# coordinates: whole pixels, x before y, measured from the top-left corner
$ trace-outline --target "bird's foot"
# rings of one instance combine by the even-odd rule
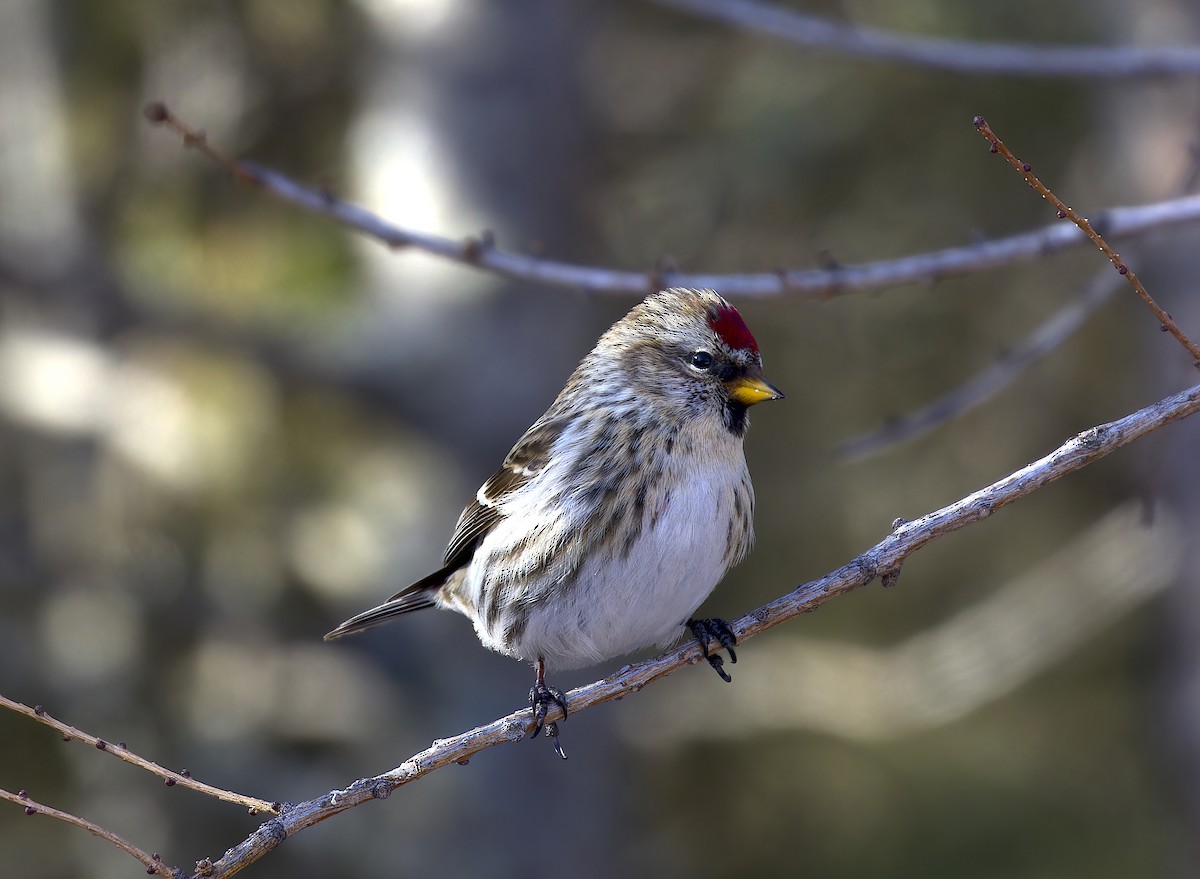
[[[737,657],[734,648],[737,643],[736,637],[726,621],[719,618],[707,618],[705,619],[689,619],[685,623],[701,646],[704,657],[717,674],[726,682],[731,682],[731,676],[723,669],[724,663],[723,658],[717,652],[710,652],[710,642],[717,641],[727,651],[731,663],[737,664]]]
[[[545,729],[546,735],[552,739],[555,752],[563,759],[568,759],[560,743],[557,722],[546,723],[546,717],[550,707],[555,704],[562,710],[564,719],[569,714],[565,695],[560,689],[546,684],[544,661],[539,659],[537,666],[537,678],[535,684],[529,691],[529,701],[535,723],[529,738],[536,738]]]

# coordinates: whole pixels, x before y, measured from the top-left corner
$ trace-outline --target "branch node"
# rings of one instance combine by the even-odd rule
[[[213,871],[213,862],[208,858],[204,858],[195,862],[195,874],[200,877],[205,877],[211,875]]]
[[[879,568],[878,564],[873,557],[873,553],[864,553],[853,560],[850,564],[859,570],[863,579],[863,585],[874,580],[879,574]]]
[[[264,824],[259,831],[271,839],[276,844],[282,843],[287,837],[287,830],[283,822],[278,819],[274,819]]]
[[[881,576],[881,584],[885,589],[889,589],[897,585],[902,569],[902,563],[897,563],[895,566],[883,572]]]
[[[143,114],[146,119],[153,124],[157,125],[166,122],[169,117],[169,111],[165,104],[161,102],[156,101],[146,104],[143,110]]]
[[[904,526],[909,524],[909,520],[902,517],[896,517],[891,524],[891,531],[894,533]]]
[[[480,239],[474,236],[470,236],[464,240],[462,247],[462,256],[465,262],[472,265],[478,265],[480,261],[485,248]]]
[[[1100,425],[1089,429],[1079,435],[1080,444],[1085,448],[1090,450],[1100,448],[1106,441],[1108,430],[1105,426]]]
[[[381,780],[372,785],[370,789],[373,797],[380,800],[388,798],[393,791],[393,787],[385,781]]]

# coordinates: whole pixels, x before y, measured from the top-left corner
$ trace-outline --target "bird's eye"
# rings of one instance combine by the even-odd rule
[[[706,370],[710,368],[713,362],[713,355],[707,351],[699,350],[691,354],[690,361],[691,365],[697,369],[702,370]]]

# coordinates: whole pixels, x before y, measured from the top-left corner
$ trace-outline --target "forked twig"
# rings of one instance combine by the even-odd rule
[[[990,151],[1001,154],[1023,177],[1030,186],[1055,206],[1059,219],[1070,219],[1080,230],[1084,232],[1110,261],[1116,270],[1128,280],[1135,292],[1157,317],[1163,330],[1172,334],[1188,351],[1196,366],[1200,368],[1200,348],[1180,329],[1171,316],[1157,304],[1131,269],[1092,226],[1087,218],[1080,215],[1060,199],[1032,172],[1030,164],[1018,160],[994,132],[983,116],[975,116],[973,122],[976,129],[989,141]]]

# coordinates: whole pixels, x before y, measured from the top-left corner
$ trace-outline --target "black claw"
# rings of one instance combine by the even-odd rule
[[[707,618],[705,619],[689,619],[685,623],[701,646],[704,656],[716,673],[726,682],[731,682],[731,677],[723,668],[724,663],[722,657],[717,653],[710,652],[710,642],[717,640],[727,652],[731,663],[737,663],[737,657],[734,648],[737,643],[736,637],[726,621],[718,618]]]
[[[568,713],[566,697],[562,691],[545,683],[545,663],[543,657],[539,657],[535,666],[536,670],[535,684],[529,692],[529,702],[534,716],[535,724],[529,737],[534,738],[545,728],[547,736],[551,738],[555,752],[564,760],[568,757],[560,744],[557,721],[546,724],[545,720],[551,703],[561,708],[564,720]]]
[[[556,750],[561,750],[557,745],[557,737],[556,724],[552,723],[547,727],[545,721],[550,705],[556,705],[563,711],[564,719],[568,712],[565,696],[562,691],[543,682],[539,682],[532,687],[529,692],[529,704],[533,711],[535,726],[529,737],[536,738],[545,727],[549,733],[550,728],[555,728]]]
[[[718,654],[712,654],[706,657],[710,665],[723,680],[727,683],[732,683],[732,678],[723,668],[724,663],[722,657]]]
[[[566,760],[568,758],[560,743],[557,722],[552,722],[546,725],[546,735],[552,739],[553,747],[555,751],[561,759]]]

